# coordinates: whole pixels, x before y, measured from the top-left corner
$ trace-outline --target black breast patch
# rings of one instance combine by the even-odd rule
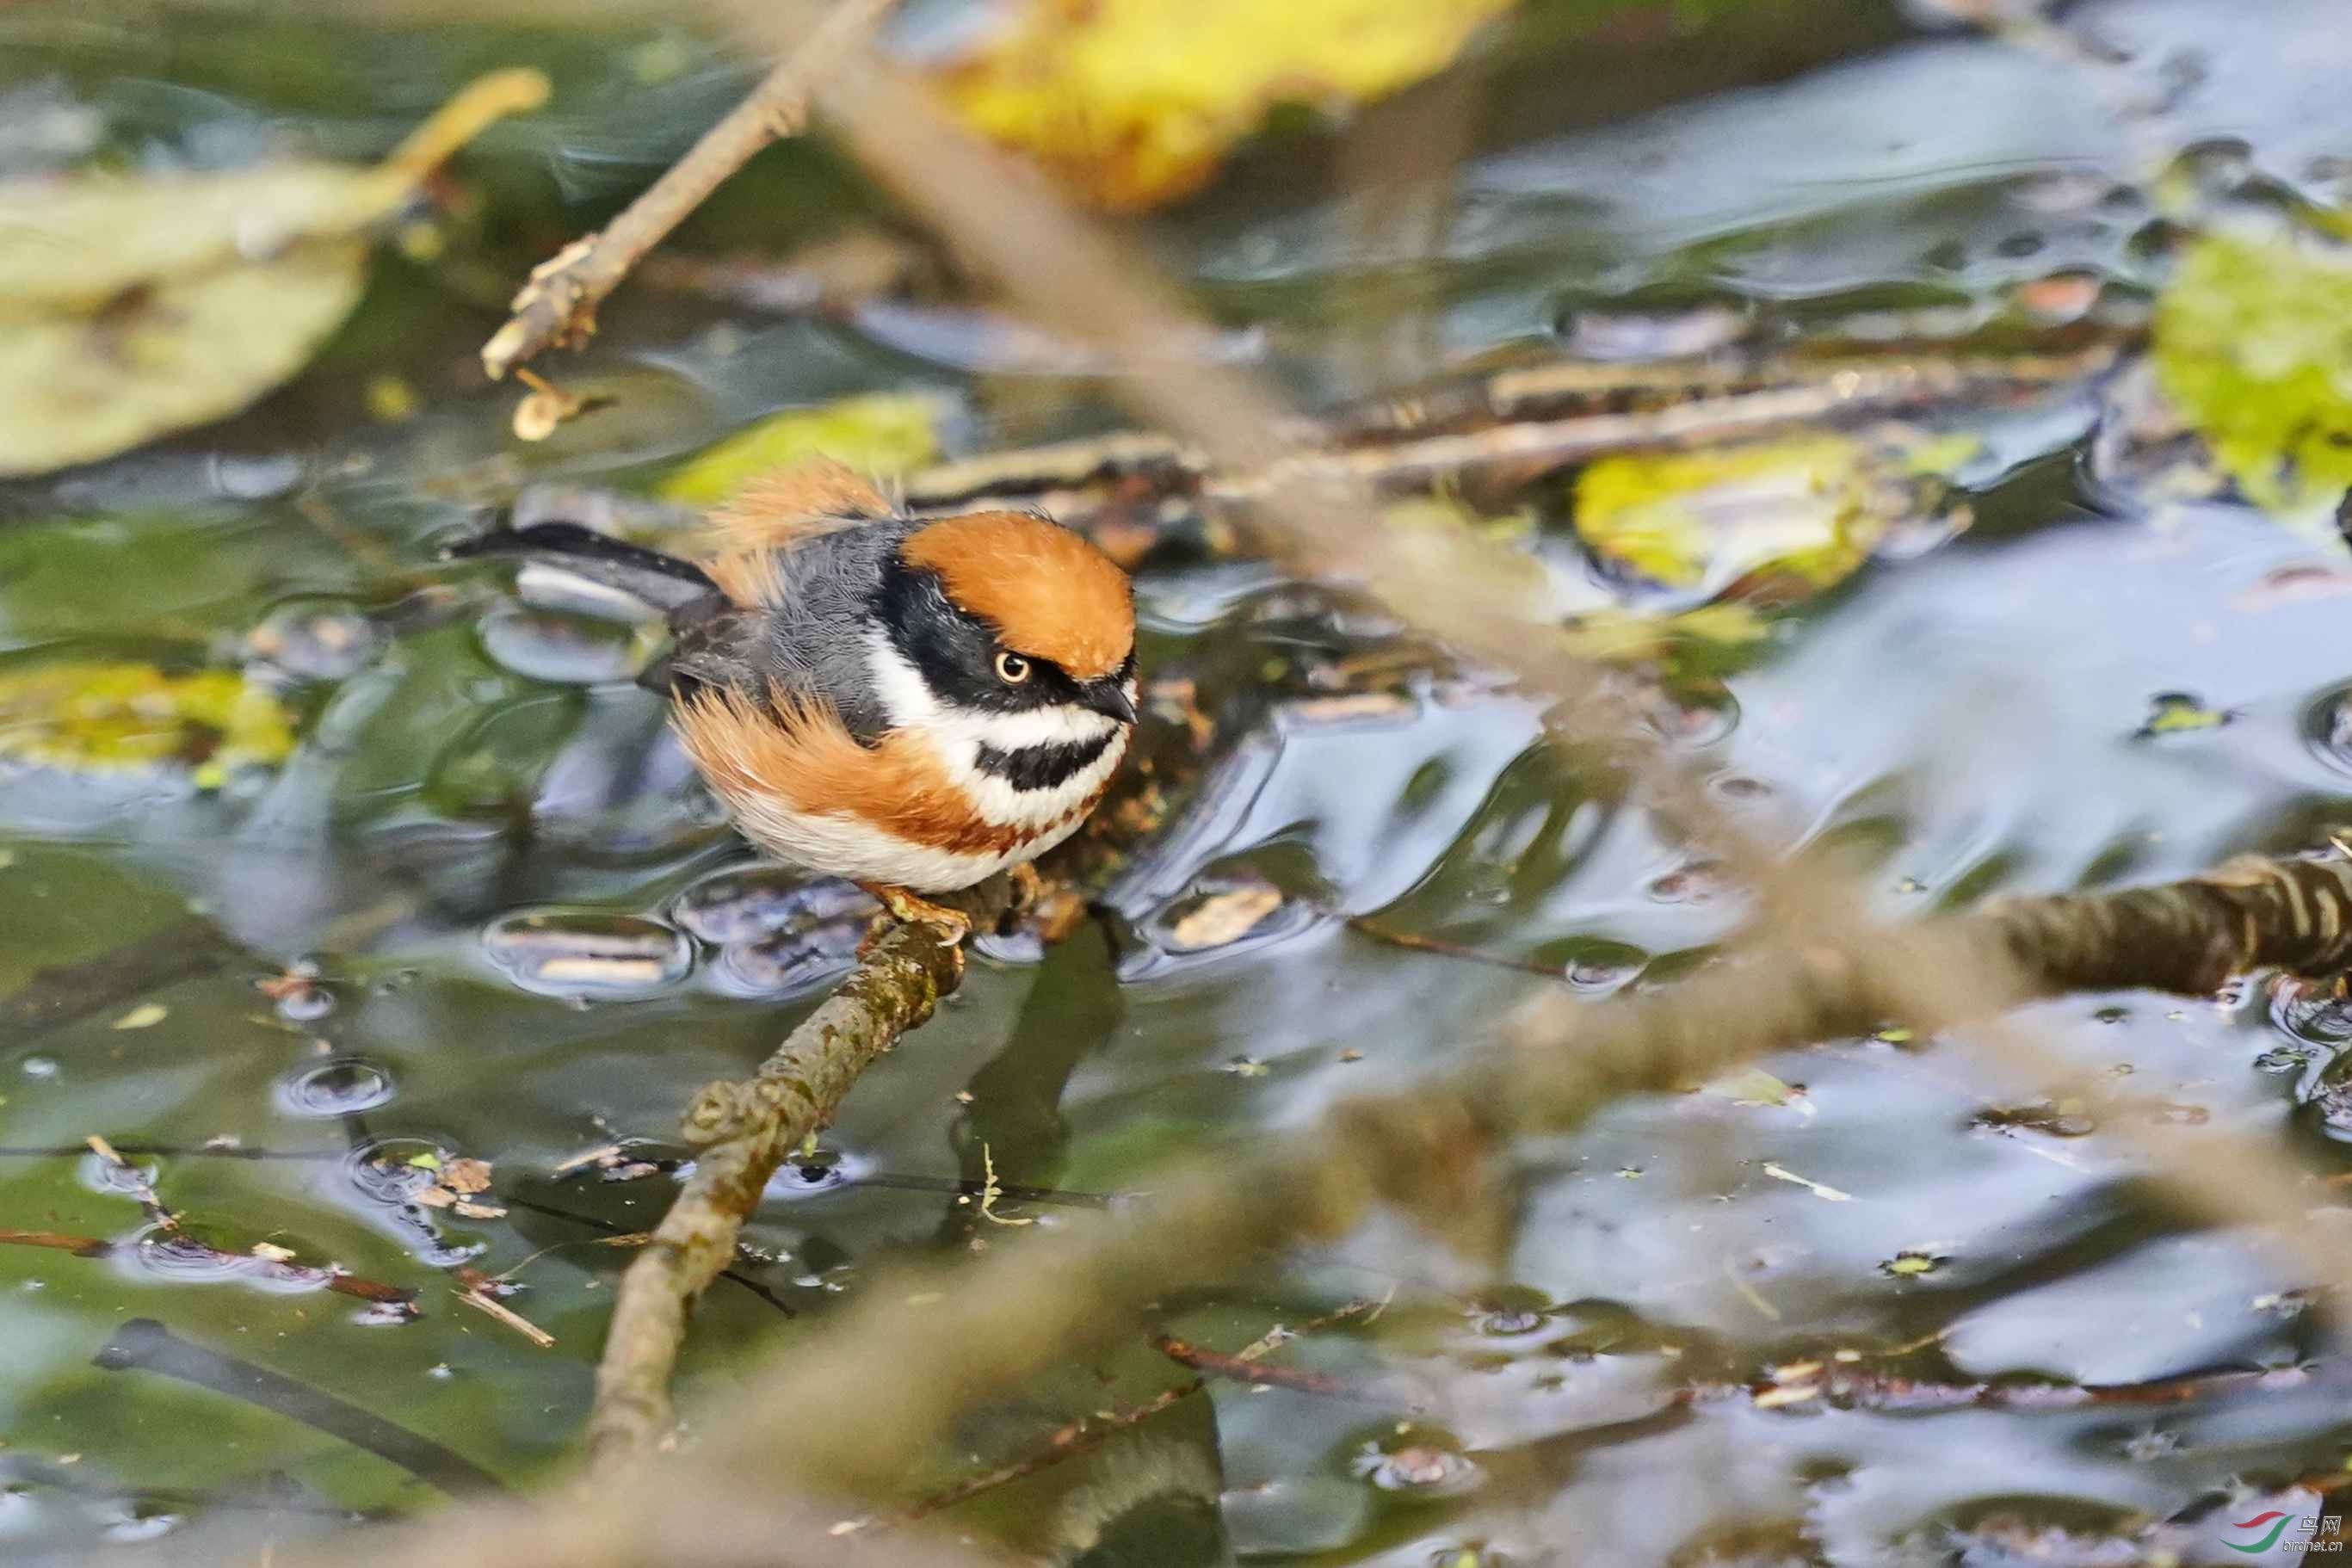
[[[977,766],[983,772],[1004,780],[1017,792],[1025,793],[1057,788],[1097,762],[1110,744],[1117,731],[1113,730],[1088,741],[1047,743],[1004,751],[982,742],[977,750]]]

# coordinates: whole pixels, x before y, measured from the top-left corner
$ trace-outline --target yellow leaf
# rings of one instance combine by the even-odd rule
[[[994,141],[1034,154],[1087,201],[1113,209],[1138,210],[1188,194],[1205,184],[1228,149],[1254,130],[1270,107],[1286,101],[1343,107],[1373,100],[1435,73],[1454,59],[1479,25],[1511,8],[1514,0],[1026,0],[1008,26],[940,73],[946,97],[970,124]]]
[[[1576,482],[1575,525],[1580,537],[1593,552],[1660,584],[1713,594],[1742,579],[1781,578],[1817,591],[1840,580],[1860,564],[1908,498],[1860,444],[1841,436],[1822,436],[1692,452],[1609,456],[1585,467]]]
[[[160,435],[234,413],[298,371],[349,311],[363,287],[369,227],[394,212],[431,168],[492,119],[543,101],[547,82],[535,71],[496,72],[467,87],[377,169],[295,162],[226,173],[178,175],[100,174],[0,184],[0,476],[32,473],[104,458]]]
[[[274,764],[294,745],[291,715],[271,693],[233,671],[209,670],[174,675],[135,663],[60,662],[0,672],[0,760],[71,772],[98,773],[184,765],[199,787],[215,787],[238,767]]]
[[[867,475],[895,475],[934,460],[938,454],[936,425],[941,411],[938,399],[927,395],[876,394],[845,398],[827,405],[782,411],[741,430],[690,458],[660,487],[666,499],[704,506],[726,500],[752,479],[803,459],[822,454]]]
[[[116,1031],[133,1031],[151,1027],[163,1021],[168,1016],[168,1010],[163,1005],[150,1003],[136,1006],[117,1019],[110,1027]]]

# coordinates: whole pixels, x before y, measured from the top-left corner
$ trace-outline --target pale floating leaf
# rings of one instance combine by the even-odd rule
[[[1202,951],[1230,944],[1249,933],[1282,906],[1283,897],[1278,889],[1267,885],[1255,885],[1211,895],[1176,921],[1171,931],[1171,945],[1182,951]]]
[[[355,238],[304,242],[277,255],[269,263],[171,279],[135,290],[97,316],[45,315],[0,332],[0,393],[11,405],[11,417],[0,423],[0,476],[33,473],[111,456],[157,436],[231,415],[300,369],[341,322],[363,289],[366,243]]]
[[[0,476],[39,472],[97,459],[242,408],[298,371],[347,315],[364,286],[370,227],[396,209],[431,168],[496,117],[544,101],[548,84],[536,71],[495,72],[467,88],[374,170],[299,161],[206,175],[95,174],[0,185]]]
[[[1748,1067],[1703,1085],[1703,1092],[1727,1100],[1736,1104],[1780,1108],[1803,1105],[1807,1098],[1803,1090],[1790,1085],[1774,1075],[1760,1068]]]

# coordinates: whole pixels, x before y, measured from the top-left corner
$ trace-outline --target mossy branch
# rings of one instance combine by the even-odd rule
[[[732,1261],[739,1236],[777,1168],[811,1133],[828,1124],[858,1076],[905,1033],[920,1026],[961,979],[962,953],[950,934],[926,921],[898,924],[872,944],[849,979],[793,1031],[747,1081],[707,1084],[684,1116],[683,1136],[697,1151],[692,1173],[661,1222],[623,1277],[602,1358],[587,1437],[592,1463],[604,1468],[631,1459],[657,1445],[672,1425],[667,1391],[692,1304]]]

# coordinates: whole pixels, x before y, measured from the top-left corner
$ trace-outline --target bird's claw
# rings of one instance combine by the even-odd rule
[[[861,883],[862,887],[880,902],[887,916],[899,923],[923,923],[938,931],[945,945],[960,945],[971,930],[971,920],[964,911],[929,900],[901,886]]]

